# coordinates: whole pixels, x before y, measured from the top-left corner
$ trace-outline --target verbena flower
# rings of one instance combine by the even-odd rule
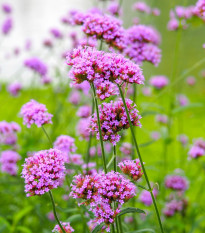
[[[143,190],[140,195],[139,197],[140,203],[141,201],[144,205],[149,206],[153,203],[151,195],[149,191],[145,190]],[[157,197],[158,191],[155,187],[153,190],[154,191],[152,191],[155,198]]]
[[[124,144],[123,142],[120,148],[120,151],[125,155],[131,155],[133,151],[132,144],[128,143],[125,142]]]
[[[51,119],[53,115],[47,112],[47,109],[45,105],[37,102],[38,101],[32,100],[29,101],[29,102],[23,105],[21,109],[20,114],[23,118],[24,123],[29,129],[32,124],[36,124],[38,128],[45,124],[50,124],[52,123]]]
[[[91,110],[92,110],[90,106],[89,105],[85,105],[80,107],[79,108],[77,112],[77,116],[81,117],[82,118],[86,118],[90,116],[91,114]]]
[[[169,84],[169,79],[165,76],[160,75],[158,76],[154,76],[150,78],[149,83],[149,84],[157,89],[161,89]]]
[[[101,184],[98,191],[99,193],[107,203],[111,203],[114,201],[118,202],[121,206],[123,204],[136,195],[136,189],[135,185],[119,173],[117,172],[111,171],[106,174],[102,174],[101,177]]]
[[[14,83],[9,84],[7,88],[8,92],[13,96],[17,96],[21,90],[22,88],[22,87],[21,83],[16,82],[12,82]]]
[[[119,54],[111,53],[107,53],[103,51],[99,51],[94,48],[86,47],[80,47],[73,50],[71,54],[70,52],[67,57],[67,64],[72,67],[69,73],[69,76],[72,82],[78,84],[87,81],[95,84],[97,91],[97,93],[102,100],[109,96],[117,93],[113,93],[113,85],[110,83],[115,83],[119,84],[123,82],[132,83],[143,84],[144,79],[141,68],[136,64],[127,59],[123,56]]]
[[[9,14],[12,12],[12,8],[8,3],[4,3],[3,5],[2,3],[2,9],[4,13]]]
[[[200,15],[205,18],[205,0],[198,0],[195,7],[195,11]]]
[[[59,150],[66,154],[67,155],[76,151],[75,140],[75,139],[67,135],[59,135],[61,136],[57,137],[54,143],[54,148]]]
[[[181,212],[185,209],[187,204],[186,201],[187,200],[176,200],[174,199],[170,201],[171,202],[166,203],[166,205],[163,211],[164,215],[167,217],[172,217],[175,213],[180,212]]]
[[[65,168],[63,159],[62,152],[56,149],[51,149],[49,150],[44,150],[37,152],[31,157],[25,159],[25,163],[24,163],[22,172],[22,176],[25,180],[25,191],[27,196],[42,195],[50,190],[58,187],[61,183],[62,179],[64,179],[65,173]]]
[[[118,133],[123,129],[127,129],[130,127],[124,106],[122,101],[121,99],[115,102],[111,101],[110,103],[103,103],[103,104],[99,106],[100,124],[102,132],[102,136],[104,141],[109,141],[115,145],[120,140],[120,136]],[[132,124],[132,125],[141,127],[141,123],[140,122],[141,117],[142,116],[138,115],[138,109],[137,111],[136,106],[130,99],[126,99],[126,103],[131,120]],[[98,126],[97,121],[97,117],[96,113],[95,113],[90,120],[90,131],[92,132],[96,132],[97,134],[97,139],[99,139],[100,138]]]
[[[63,35],[61,31],[55,28],[52,28],[50,31],[51,34],[53,34],[51,35],[57,39],[62,39],[63,37]]]
[[[43,63],[40,59],[36,57],[32,57],[32,58],[27,59],[24,61],[24,65],[40,75],[41,76],[45,76],[47,73],[48,68],[47,68],[46,64]]]
[[[0,144],[11,145],[12,145],[16,144],[17,140],[17,132],[20,132],[21,129],[19,125],[15,122],[10,122],[10,123],[5,121],[1,121],[0,124]]]
[[[188,182],[186,178],[178,175],[170,175],[166,177],[165,182],[165,186],[168,188],[178,191],[185,191],[188,187]]]
[[[137,2],[133,5],[133,9],[138,11],[141,12],[149,14],[151,13],[151,8],[144,2],[139,1]]]
[[[89,118],[83,118],[81,119],[80,119],[77,125],[76,129],[77,133],[81,138],[82,139],[84,139],[88,141],[90,136],[90,131],[89,126],[90,128],[90,122]]]
[[[108,5],[107,10],[111,15],[116,16],[121,16],[122,14],[122,10],[119,4],[120,3],[114,2],[112,2]]]
[[[8,18],[3,22],[2,27],[1,29],[3,34],[6,35],[8,35],[9,34],[13,27],[13,22],[12,18]]]
[[[21,158],[21,157],[17,152],[10,150],[5,150],[7,151],[2,151],[0,159],[1,167],[1,171],[4,172],[5,172],[13,176],[15,176],[17,173],[17,169],[18,169],[16,164]]]
[[[74,232],[74,229],[71,227],[69,222],[61,222],[61,224],[66,233],[69,233]],[[56,225],[52,231],[52,232],[57,233],[62,233],[62,231],[59,225]]]
[[[191,159],[192,158],[198,158],[205,155],[205,140],[204,140],[201,138],[200,138],[196,140],[195,139],[194,143],[190,149],[188,153]]]
[[[165,124],[168,122],[168,118],[167,115],[162,114],[158,114],[157,116],[156,114],[156,121],[160,123]]]
[[[100,176],[97,174],[91,176],[89,175],[80,175],[82,174],[74,176],[71,186],[71,191],[70,196],[71,196],[76,199],[80,198],[81,199],[85,200],[86,201],[82,203],[84,204],[90,204],[90,203],[98,200],[99,199],[99,195],[98,190],[99,189],[101,185],[100,180]]]
[[[136,160],[126,160],[122,162],[121,161],[118,165],[120,169],[124,174],[129,176],[133,181],[137,181],[138,180],[142,177],[143,173],[141,167],[139,159],[134,159]]]

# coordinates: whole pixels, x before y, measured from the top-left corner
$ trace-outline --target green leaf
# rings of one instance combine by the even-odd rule
[[[191,231],[190,229],[189,233],[193,233],[195,229],[198,229],[201,222],[203,222],[205,218],[205,216],[202,217],[196,221],[194,223],[192,226]]]
[[[21,233],[32,233],[32,231],[28,228],[24,226],[18,226],[16,229]]]
[[[66,208],[62,208],[58,206],[57,205],[57,209],[62,212],[67,213],[73,213],[78,211],[78,209],[76,208],[68,208],[64,209]]]
[[[155,141],[156,143],[156,140],[153,140],[149,141],[145,143],[140,144],[139,147],[146,147],[154,143]]]
[[[92,232],[92,233],[96,233],[100,231],[104,225],[104,223],[100,223],[102,224],[96,226]]]
[[[146,214],[144,211],[138,208],[132,207],[127,207],[129,208],[122,209],[118,215],[119,216],[121,216],[128,213],[139,213]]]
[[[190,109],[195,108],[200,108],[205,106],[204,104],[200,103],[192,103],[190,104],[189,104],[185,106],[178,107],[172,110],[172,113],[173,115],[178,113],[183,112]]]
[[[143,189],[147,191],[149,190],[145,187],[141,185],[138,184],[135,186],[139,186],[138,187]]]
[[[160,114],[160,112],[156,111],[145,111],[141,113],[142,118],[143,117],[147,116],[152,115]]]
[[[67,220],[69,222],[73,222],[82,221],[82,216],[79,214],[74,215],[70,216]],[[85,216],[85,218],[86,218],[86,217]]]
[[[106,167],[108,170],[114,160],[115,159],[115,155],[113,155]]]
[[[155,233],[155,230],[151,229],[140,229],[140,230],[129,232],[126,233],[134,233],[147,232],[151,232]]]
[[[5,232],[5,233],[10,231],[11,226],[8,221],[4,218],[0,216],[0,232],[3,232],[1,233]]]
[[[21,219],[30,212],[30,211],[34,208],[30,206],[28,207],[27,207],[18,212],[14,215],[13,222],[12,226],[16,226]]]

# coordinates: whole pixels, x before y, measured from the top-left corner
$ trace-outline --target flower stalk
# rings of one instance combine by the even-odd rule
[[[119,84],[118,85],[119,90],[120,94],[120,95],[122,99],[125,109],[129,123],[130,128],[134,143],[138,156],[140,161],[145,178],[146,182],[148,186],[148,188],[150,192],[155,209],[161,232],[164,233],[163,227],[161,221],[158,208],[153,194],[152,190],[146,170],[144,166],[143,162],[139,149],[135,136],[131,120],[129,114],[128,110],[123,93],[121,88]]]

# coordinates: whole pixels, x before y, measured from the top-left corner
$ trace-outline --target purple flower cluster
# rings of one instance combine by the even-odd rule
[[[69,233],[74,232],[74,229],[71,227],[69,222],[61,222],[61,224],[66,233]],[[57,233],[62,233],[62,231],[59,225],[56,225],[52,231],[52,232]]]
[[[144,205],[149,206],[151,205],[153,201],[152,202],[152,198],[150,192],[146,190],[143,190],[140,195],[139,197],[140,203],[141,201]],[[158,192],[158,191],[155,187],[153,190],[153,194],[156,199]]]
[[[57,28],[52,28],[50,31],[50,32],[54,38],[58,39],[62,39],[63,37],[63,35],[60,30],[56,29]]]
[[[107,228],[106,230],[109,231],[109,227],[112,222],[113,224],[115,216],[120,212],[120,208],[114,209],[112,207],[112,202],[119,202],[119,207],[130,199],[136,195],[136,186],[117,172],[112,171],[106,174],[102,173],[98,174],[96,173],[92,175],[79,175],[75,176],[71,186],[72,191],[69,195],[76,199],[80,198],[85,201],[81,204],[90,205],[90,210],[94,213],[95,217],[94,222],[95,223],[99,224],[103,222],[105,223]]]
[[[150,78],[149,83],[149,84],[157,89],[161,89],[169,84],[169,79],[165,76],[160,75],[158,76],[154,76]]]
[[[87,140],[88,142],[90,134],[90,128],[89,130],[90,124],[90,119],[88,118],[82,118],[82,120],[81,118],[79,122],[78,122],[76,130],[77,130],[77,134],[83,139]]]
[[[80,47],[73,50],[71,54],[70,52],[67,57],[67,64],[72,67],[69,73],[69,76],[73,82],[78,84],[86,81],[90,82],[94,82],[97,90],[98,96],[102,99],[108,97],[113,94],[113,85],[110,83],[116,83],[121,84],[123,81],[127,83],[132,83],[143,84],[144,79],[141,68],[137,65],[132,62],[128,59],[121,55],[113,53],[106,53],[103,51],[99,51],[94,48],[86,47]]]
[[[159,16],[160,14],[160,10],[157,8],[153,8],[153,9],[144,2],[139,1],[137,2],[133,5],[134,10],[144,13],[149,14],[153,14],[155,16]]]
[[[61,183],[62,179],[64,179],[65,173],[64,175],[65,169],[63,158],[61,151],[60,151],[56,149],[49,149],[51,150],[46,150],[40,151],[36,153],[31,157],[25,159],[25,163],[24,163],[22,172],[22,176],[25,180],[25,191],[27,196],[42,195],[50,190],[58,187]]]
[[[108,6],[107,10],[111,15],[116,16],[121,16],[122,14],[122,10],[119,4],[120,3],[115,2],[111,2]]]
[[[22,88],[22,87],[21,83],[16,82],[12,82],[14,83],[9,84],[7,88],[8,92],[13,96],[17,96],[21,90]]]
[[[126,160],[122,162],[121,161],[118,165],[120,169],[124,174],[129,176],[133,181],[137,181],[138,180],[142,177],[143,173],[141,167],[139,159],[134,159],[136,160]]]
[[[9,14],[12,12],[12,8],[8,3],[4,3],[3,5],[2,3],[2,9],[4,13]]]
[[[109,141],[115,145],[120,140],[120,136],[118,133],[123,129],[127,129],[130,127],[122,100],[114,101],[116,102],[111,101],[110,103],[103,103],[103,104],[99,106],[100,122],[100,124],[102,132],[102,136],[104,141]],[[141,127],[141,123],[140,122],[141,117],[142,116],[138,115],[138,109],[137,111],[136,106],[130,99],[126,99],[126,103],[131,120],[132,124],[132,125]],[[97,121],[97,116],[95,112],[90,120],[90,128],[91,132],[96,132],[97,134],[97,140],[100,137],[99,132]]]
[[[162,114],[158,114],[157,116],[156,114],[156,121],[163,124],[167,124],[168,120],[168,119],[167,115]]]
[[[186,203],[185,200],[176,200],[174,199],[170,201],[171,202],[166,203],[166,205],[163,211],[163,212],[166,217],[170,217],[174,215],[174,214],[178,212],[182,212],[185,208],[186,207]]]
[[[188,153],[190,157],[191,158],[195,158],[195,159],[205,155],[205,140],[204,140],[201,138],[200,138],[196,140],[195,139],[194,143],[189,151],[189,153]]]
[[[24,61],[24,65],[40,75],[41,77],[42,75],[42,77],[46,75],[48,70],[46,64],[43,63],[40,59],[36,57],[32,57],[32,58],[27,59]]]
[[[168,188],[178,191],[186,191],[184,190],[188,189],[188,182],[186,178],[178,175],[170,175],[166,177],[165,182],[165,186]]]
[[[196,13],[197,13],[203,17],[205,20],[205,0],[198,0],[196,4],[195,9]]]
[[[126,55],[135,62],[139,64],[140,64],[144,61],[146,61],[150,62],[156,66],[158,65],[161,59],[161,51],[157,46],[160,42],[160,36],[158,32],[153,28],[150,26],[140,25],[136,25],[127,29],[125,33],[124,40],[125,46],[123,52]]]
[[[29,101],[29,102],[23,105],[21,109],[20,114],[23,118],[24,123],[29,129],[32,124],[36,124],[38,128],[45,124],[49,124],[52,123],[51,119],[53,115],[47,112],[47,109],[45,105],[37,102],[38,101],[32,100]]]
[[[91,110],[92,110],[90,106],[89,105],[86,105],[82,106],[78,109],[77,114],[78,117],[84,118],[88,118],[91,114]]]
[[[126,143],[122,143],[121,148],[120,146],[120,151],[125,155],[131,155],[133,150],[132,145],[133,144],[128,143],[124,142]]]
[[[185,96],[186,95],[181,94],[177,95],[176,99],[177,97],[177,102],[178,102],[180,106],[185,106],[189,104],[189,99]]]
[[[0,161],[1,165],[1,171],[4,172],[5,172],[13,176],[15,176],[17,173],[17,169],[18,169],[16,164],[21,158],[21,157],[17,152],[10,150],[6,150],[1,153]]]
[[[10,18],[6,18],[2,25],[2,29],[1,27],[2,32],[4,35],[8,35],[10,32],[13,26],[13,22],[12,18],[8,17]]]
[[[17,132],[20,132],[21,128],[20,127],[17,123],[13,122],[10,123],[5,121],[1,121],[0,124],[0,144],[11,145],[15,145],[17,140]]]

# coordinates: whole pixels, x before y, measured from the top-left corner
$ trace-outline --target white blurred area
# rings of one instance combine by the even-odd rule
[[[0,81],[9,81],[10,79],[15,80],[14,75],[17,75],[22,66],[23,60],[29,57],[29,53],[25,49],[25,45],[27,41],[31,41],[31,45],[30,57],[32,54],[38,56],[42,47],[42,43],[43,39],[47,38],[51,38],[49,31],[52,28],[57,28],[61,30],[68,37],[69,31],[73,29],[65,28],[60,21],[62,17],[66,15],[69,10],[74,9],[78,9],[84,11],[89,8],[93,6],[94,1],[90,0],[84,1],[86,0],[0,0],[0,7],[3,3],[7,3],[11,5],[13,10],[11,15],[14,24],[11,32],[8,36],[4,36],[0,33],[0,77]],[[0,23],[2,26],[2,23],[7,16],[0,10]],[[20,56],[14,56],[14,50],[18,48],[20,51]],[[67,45],[68,47],[70,42],[68,38]]]

